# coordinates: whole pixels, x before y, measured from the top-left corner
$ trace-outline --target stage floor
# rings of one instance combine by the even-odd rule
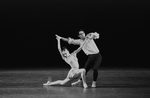
[[[54,69],[56,70],[26,70],[6,71],[0,71],[0,98],[150,98],[150,71],[148,70],[112,70],[114,69],[109,70],[105,69],[106,70],[99,70],[99,75],[96,88],[91,88],[92,76],[92,69],[87,75],[87,83],[89,87],[88,89],[84,89],[83,87],[71,87],[70,85],[64,86],[43,86],[43,83],[47,82],[48,76],[52,77],[53,81],[58,80],[64,79],[65,78],[67,74],[69,69],[62,69],[64,70],[58,69]]]

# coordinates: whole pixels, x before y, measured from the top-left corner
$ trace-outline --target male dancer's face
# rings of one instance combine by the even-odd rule
[[[81,39],[85,39],[85,35],[84,31],[79,31],[79,36]]]

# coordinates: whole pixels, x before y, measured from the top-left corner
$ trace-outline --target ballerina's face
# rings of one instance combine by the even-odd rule
[[[69,51],[66,49],[65,48],[62,52],[63,56],[66,57],[70,55]]]

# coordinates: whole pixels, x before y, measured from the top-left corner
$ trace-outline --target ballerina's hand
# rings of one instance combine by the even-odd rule
[[[55,35],[56,37],[56,39],[61,39],[61,37],[57,35]]]

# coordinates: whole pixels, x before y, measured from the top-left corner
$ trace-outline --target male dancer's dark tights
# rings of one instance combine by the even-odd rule
[[[100,53],[96,54],[88,55],[88,59],[86,63],[84,69],[85,67],[86,73],[87,74],[90,69],[93,69],[93,81],[96,81],[98,77],[98,68],[100,65],[102,61],[102,57]]]

